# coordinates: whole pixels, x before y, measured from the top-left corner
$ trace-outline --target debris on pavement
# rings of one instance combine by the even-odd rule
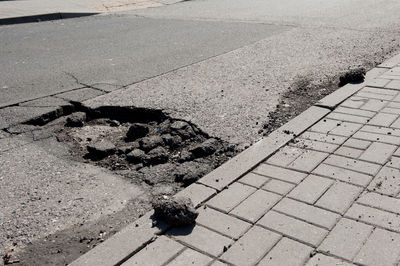
[[[175,198],[165,196],[154,199],[152,206],[153,206],[154,210],[154,216],[166,222],[171,225],[176,226],[183,226],[193,224],[198,216],[198,212],[194,208],[193,204],[190,199],[185,197]]]
[[[341,87],[349,83],[358,83],[364,81],[366,70],[363,68],[356,68],[348,71],[339,77],[340,80],[339,85]]]

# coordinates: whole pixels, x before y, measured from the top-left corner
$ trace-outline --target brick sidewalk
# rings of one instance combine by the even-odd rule
[[[268,156],[269,151],[265,151],[266,159],[254,167],[243,163],[246,157],[251,158],[254,148],[229,164],[246,165],[247,169],[233,173],[237,166],[230,170],[225,166],[226,176],[212,173],[180,193],[191,196],[200,213],[196,226],[188,228],[169,228],[161,224],[156,229],[148,225],[149,215],[136,223],[145,222],[147,232],[160,234],[150,239],[144,238],[139,244],[135,242],[137,237],[141,237],[145,230],[135,231],[135,227],[142,228],[142,224],[136,224],[122,233],[76,261],[75,265],[87,263],[113,245],[122,250],[128,245],[132,253],[120,254],[120,262],[109,264],[136,265],[289,265],[399,265],[400,253],[400,102],[400,57],[397,56],[369,72],[375,77],[359,85],[348,85],[320,102],[322,118],[298,136],[289,140],[282,148]],[[340,97],[349,96],[337,107],[334,101],[341,102]],[[332,112],[324,107],[334,107]],[[107,259],[103,260],[103,265],[108,265]],[[254,153],[254,158],[261,155]]]

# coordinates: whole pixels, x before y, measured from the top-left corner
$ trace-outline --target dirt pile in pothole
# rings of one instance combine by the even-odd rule
[[[107,168],[136,182],[143,182],[147,185],[158,187],[156,195],[161,191],[170,191],[166,194],[176,193],[180,187],[186,186],[194,182],[233,156],[236,152],[234,147],[223,141],[209,136],[191,123],[186,121],[173,119],[155,111],[146,112],[141,110],[117,108],[115,109],[101,109],[85,113],[81,112],[74,113],[65,118],[65,123],[57,133],[58,139],[68,145],[76,158]],[[174,189],[165,189],[166,185],[173,185]]]

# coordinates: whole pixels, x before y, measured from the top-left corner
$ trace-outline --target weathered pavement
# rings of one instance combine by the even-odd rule
[[[348,84],[324,99],[264,139],[178,194],[190,196],[200,212],[195,227],[171,228],[160,222],[154,227],[149,213],[70,265],[195,265],[397,265],[400,260],[400,169],[400,54],[368,72],[366,81],[361,84]]]

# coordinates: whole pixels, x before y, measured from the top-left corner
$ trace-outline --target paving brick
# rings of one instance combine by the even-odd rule
[[[390,80],[386,79],[376,78],[378,79],[374,79],[368,80],[366,81],[366,85],[376,87],[382,87],[382,88],[390,82]]]
[[[332,93],[325,97],[317,103],[318,105],[327,107],[332,109],[355,93],[363,87],[363,84],[351,84],[349,83]]]
[[[369,237],[374,227],[361,223],[357,222],[347,219],[341,219],[334,228],[328,235],[319,247],[318,249],[345,259],[351,260],[355,257],[365,241]]]
[[[288,194],[288,197],[306,202],[312,204],[332,185],[334,181],[330,179],[317,176],[313,175],[310,175],[305,179],[296,187]]]
[[[339,106],[339,107],[335,109],[335,112],[360,116],[371,118],[376,115],[376,112],[364,110],[359,109],[349,108],[341,106]]]
[[[207,227],[227,236],[237,239],[247,231],[251,226],[251,224],[245,222],[234,217],[209,208],[203,209],[205,208],[200,208],[199,215],[196,220],[196,223]]]
[[[386,95],[374,93],[366,92],[359,91],[356,95],[362,97],[374,99],[383,100],[389,101],[393,99],[395,97],[392,95]]]
[[[334,211],[339,213],[344,214],[345,212],[351,205],[362,191],[362,188],[342,182],[337,182],[332,186],[331,186],[321,198],[317,201],[315,205],[326,209]]]
[[[396,96],[398,93],[397,91],[388,89],[380,88],[364,87],[361,91],[360,89],[360,93],[366,93],[364,92],[370,93],[386,95]],[[390,81],[388,80],[387,80],[388,82]]]
[[[194,205],[194,206],[198,206],[199,205],[211,197],[216,194],[216,190],[205,186],[201,184],[198,184],[194,183],[184,189],[176,194],[175,197],[189,197]]]
[[[156,240],[152,243],[148,245],[124,263],[122,264],[123,266],[138,265],[162,265],[165,263],[179,252],[184,249],[184,246],[175,241],[168,238],[163,235]]]
[[[337,258],[332,257],[319,253],[311,258],[305,265],[306,266],[328,266],[332,265],[341,266],[348,266],[353,265]]]
[[[352,135],[359,130],[362,126],[362,125],[356,123],[344,122],[340,122],[339,126],[338,126],[330,131],[329,134],[331,134],[348,137]]]
[[[368,175],[356,172],[346,169],[334,166],[324,164],[320,164],[312,173],[333,178],[339,180],[362,186],[367,186],[372,179],[373,177]]]
[[[322,133],[326,133],[337,127],[338,122],[337,120],[327,119],[323,119],[309,129],[312,130],[310,131]]]
[[[323,239],[328,232],[327,230],[321,228],[302,221],[279,213],[274,211],[270,211],[257,223],[265,227],[283,234],[304,243],[308,243],[316,247]]]
[[[395,55],[397,56],[392,57],[389,59],[380,64],[379,67],[386,68],[390,68],[394,67],[399,64],[400,60],[400,55]]]
[[[400,191],[400,170],[398,169],[387,167],[383,167],[373,180],[368,187],[369,190],[375,191],[384,194],[392,196],[396,196]]]
[[[365,151],[358,149],[356,149],[348,147],[342,146],[334,152],[334,154],[339,155],[356,159],[360,157],[359,156]]]
[[[396,108],[387,107],[383,108],[380,112],[385,113],[395,114],[400,115],[400,109]]]
[[[379,164],[384,164],[390,157],[393,154],[397,147],[393,145],[382,143],[375,142],[370,145],[360,157],[359,159],[365,160],[368,161]]]
[[[368,125],[373,125],[378,126],[389,127],[398,117],[398,115],[394,114],[384,113],[380,112],[382,113],[379,113],[368,122]]]
[[[356,219],[363,222],[374,225],[391,230],[399,232],[400,230],[400,217],[399,215],[384,211],[370,207],[357,204],[353,204],[350,209],[346,212],[345,216],[351,218]]]
[[[367,98],[355,97],[353,96],[345,101],[340,105],[341,107],[356,108],[358,109],[359,108],[367,102],[368,100]]]
[[[213,260],[212,258],[191,249],[187,249],[184,251],[173,260],[169,263],[166,265],[171,266],[185,266],[190,265],[203,266],[207,266]],[[144,264],[142,265],[146,265],[148,264]]]
[[[273,266],[273,265],[280,266],[286,266],[284,265],[291,266],[302,265],[306,262],[310,255],[312,248],[308,246],[293,240],[286,238],[282,238],[274,248],[262,259],[258,265]]]
[[[292,162],[298,157],[306,151],[302,149],[296,147],[286,146],[281,149],[275,154],[267,160],[267,164],[268,163],[280,166],[286,166],[290,164]]]
[[[368,132],[377,133],[377,134],[394,136],[399,137],[400,135],[400,131],[399,129],[383,127],[379,127],[367,125],[365,125],[361,130],[361,131]]]
[[[225,212],[229,212],[242,201],[257,190],[252,187],[238,183],[234,183],[225,190],[224,190],[207,202],[207,206],[208,205]]]
[[[270,178],[257,174],[253,173],[249,173],[247,174],[239,180],[239,182],[252,186],[259,188],[265,184],[266,182],[270,180]]]
[[[230,212],[232,214],[252,222],[256,222],[260,218],[274,205],[281,199],[281,196],[274,193],[269,192],[262,190],[258,190]]]
[[[331,229],[336,223],[340,219],[340,215],[318,208],[301,202],[286,198],[284,198],[272,209],[277,211],[310,223],[316,225],[323,227],[327,229]]]
[[[311,150],[307,150],[291,163],[287,166],[290,168],[301,171],[310,172],[323,161],[326,160],[324,159],[330,155],[327,153],[320,152]]]
[[[394,156],[400,156],[400,148],[398,148],[393,155]]]
[[[385,72],[381,75],[390,75],[399,76],[400,74],[400,68],[396,66],[392,68],[386,72]]]
[[[384,75],[380,76],[381,78],[386,79],[396,80],[400,80],[400,76],[388,75]]]
[[[343,145],[345,146],[354,148],[359,149],[364,149],[368,148],[368,146],[373,142],[362,140],[351,138],[350,137]]]
[[[220,261],[215,261],[210,265],[213,266],[227,266],[229,265]]]
[[[296,147],[304,149],[309,149],[317,151],[325,152],[330,153],[336,150],[339,146],[340,145],[324,142],[315,141],[299,138],[297,138],[295,143],[289,145]]]
[[[367,265],[379,265],[386,266],[396,265],[399,263],[400,251],[400,235],[396,233],[391,232],[377,228],[368,239],[367,241],[354,260],[356,262]]]
[[[392,80],[384,87],[386,88],[400,90],[400,80]]]
[[[267,183],[263,186],[263,189],[277,193],[283,195],[285,195],[295,187],[295,185],[290,183],[274,179],[273,179]]]
[[[195,225],[197,226],[181,227],[176,227],[166,232],[166,235],[170,236],[184,243],[189,246],[216,257],[223,253],[225,247],[229,247],[233,242],[233,240],[229,238],[214,232],[205,228],[201,226]]]
[[[366,192],[361,195],[357,201],[357,203],[365,204],[366,205],[394,213],[400,214],[400,199],[386,196],[371,192]]]
[[[395,108],[400,109],[400,103],[398,102],[389,102],[387,106],[387,107],[391,108]]]
[[[336,136],[318,133],[308,131],[306,132],[305,132],[300,136],[301,138],[313,140],[322,142],[326,142],[340,145],[345,142],[347,138],[342,136]]]
[[[352,122],[356,123],[363,124],[367,123],[369,120],[370,119],[365,117],[359,116],[339,113],[333,112],[334,113],[330,113],[327,117],[328,118],[334,119],[340,121],[345,121]]]
[[[386,165],[386,166],[395,168],[400,169],[400,157],[391,157],[387,164]]]
[[[263,175],[278,179],[289,182],[296,183],[296,184],[301,182],[301,181],[308,175],[303,173],[292,170],[290,170],[279,167],[266,164],[262,164],[256,168],[253,172]]]
[[[324,163],[332,165],[359,172],[372,175],[376,174],[379,170],[380,169],[380,165],[362,161],[354,159],[347,158],[340,156],[334,155],[330,155],[324,162]]]
[[[281,235],[262,228],[257,226],[255,226],[251,229],[230,248],[221,257],[221,259],[230,263],[243,266],[249,265],[253,265],[259,261],[281,238]]]
[[[379,111],[383,108],[388,104],[388,101],[381,100],[375,99],[370,99],[366,98],[364,99],[368,99],[365,104],[360,107],[360,109],[372,111],[378,112]]]

